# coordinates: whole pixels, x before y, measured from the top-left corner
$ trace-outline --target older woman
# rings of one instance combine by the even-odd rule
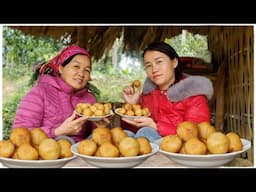
[[[77,142],[85,138],[91,133],[93,125],[84,117],[77,118],[74,110],[77,104],[83,102],[92,103],[92,104],[96,102],[96,98],[92,92],[87,87],[89,79],[90,81],[91,65],[91,56],[88,51],[75,45],[72,45],[65,48],[56,56],[48,62],[38,67],[39,77],[37,84],[33,87],[21,101],[15,116],[13,127],[25,127],[30,129],[39,127],[47,133],[49,137],[54,138],[58,136],[69,136]],[[97,126],[102,125],[104,126],[110,122],[106,119],[102,120],[104,121],[98,122]]]

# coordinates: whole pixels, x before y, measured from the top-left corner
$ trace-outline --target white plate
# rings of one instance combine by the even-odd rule
[[[0,157],[0,162],[5,166],[11,168],[60,168],[62,167],[68,162],[77,157],[74,155],[71,157],[65,158],[53,160],[19,160],[17,159]]]
[[[135,116],[124,115],[117,112],[118,110],[119,109],[121,108],[117,108],[113,111],[116,113],[116,114],[122,117],[130,119],[134,119],[143,117],[147,117],[151,115],[149,114],[146,116],[137,116],[133,115]]]
[[[88,120],[91,121],[98,121],[102,120],[102,119],[113,115],[113,114],[112,110],[109,114],[102,116],[88,116]],[[79,113],[76,114],[79,116],[85,116]]]
[[[194,155],[177,153],[173,153],[169,152],[159,149],[159,152],[166,156],[171,160],[181,165],[189,167],[217,167],[222,166],[230,162],[238,155],[246,151],[251,148],[251,143],[249,140],[245,139],[241,139],[241,140],[243,144],[243,148],[241,151],[233,152],[222,154],[216,154],[198,155]],[[154,142],[158,144],[159,145],[161,141],[161,139],[158,140]]]
[[[152,152],[148,154],[131,157],[114,157],[116,158],[108,157],[100,157],[83,155],[78,153],[77,151],[77,147],[79,143],[75,143],[77,144],[72,145],[71,150],[75,155],[81,158],[89,164],[95,167],[108,168],[129,168],[137,166],[144,162],[146,159],[158,152],[159,147],[158,145],[154,143],[150,143],[152,148]]]

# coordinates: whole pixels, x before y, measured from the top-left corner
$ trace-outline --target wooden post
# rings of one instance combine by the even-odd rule
[[[218,71],[216,80],[215,87],[216,103],[216,117],[215,126],[217,129],[218,130],[223,132],[224,130],[224,95],[225,77],[225,67],[224,63],[221,63],[221,64]]]
[[[77,42],[78,46],[82,47],[83,48],[87,49],[87,41],[86,30],[84,26],[79,26],[77,29]]]

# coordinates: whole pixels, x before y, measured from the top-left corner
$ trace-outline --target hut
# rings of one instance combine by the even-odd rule
[[[250,140],[252,144],[252,148],[244,154],[246,158],[253,162],[253,113],[254,107],[253,90],[254,76],[253,78],[254,64],[254,30],[253,25],[180,25],[175,25],[116,25],[112,26],[104,25],[85,25],[77,26],[63,25],[49,26],[45,25],[37,26],[28,25],[24,26],[20,25],[10,27],[21,30],[26,34],[37,35],[44,35],[58,38],[62,35],[72,34],[72,42],[89,49],[96,60],[107,54],[112,47],[116,38],[123,34],[124,48],[123,52],[131,52],[141,50],[149,43],[153,41],[163,40],[180,34],[183,30],[208,36],[208,41],[209,49],[212,55],[212,63],[215,69],[210,73],[208,70],[200,71],[200,74],[207,76],[214,82],[214,96],[210,103],[212,108],[216,128],[221,131],[235,131],[242,137]]]

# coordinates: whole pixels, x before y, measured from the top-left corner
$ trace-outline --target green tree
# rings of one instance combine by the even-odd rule
[[[195,57],[203,59],[206,63],[210,63],[211,61],[211,55],[208,49],[207,36],[196,34],[191,33],[185,30],[183,30],[181,34],[169,39],[164,40],[171,45],[177,52],[180,56],[188,56]]]

